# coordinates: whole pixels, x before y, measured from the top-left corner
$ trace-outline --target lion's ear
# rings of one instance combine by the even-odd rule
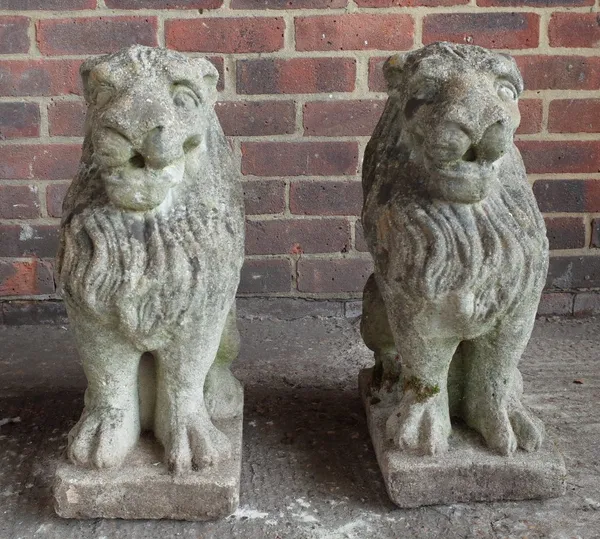
[[[406,53],[398,53],[388,58],[384,64],[383,69],[384,76],[387,84],[388,90],[396,89],[400,84],[404,67],[406,60]]]
[[[92,90],[90,82],[90,74],[93,68],[97,66],[104,58],[102,57],[93,57],[88,59],[82,63],[79,70],[82,81],[83,86],[83,90],[84,96],[86,103],[90,104],[90,97],[92,93]]]
[[[192,61],[202,83],[203,89],[203,93],[212,99],[216,99],[216,88],[219,78],[219,73],[215,66],[209,61],[203,58],[194,58]]]

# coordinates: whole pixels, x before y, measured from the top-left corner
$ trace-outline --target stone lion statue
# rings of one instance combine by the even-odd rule
[[[385,110],[366,149],[363,172],[364,203],[361,220],[376,269],[364,288],[362,334],[366,344],[375,352],[374,389],[391,389],[395,399],[385,428],[395,447],[423,454],[446,452],[451,428],[450,416],[457,417],[481,434],[489,448],[507,456],[519,447],[530,452],[539,448],[544,436],[543,425],[521,404],[522,380],[516,367],[529,339],[548,266],[548,247],[544,223],[527,180],[523,162],[512,138],[519,123],[518,97],[523,89],[522,79],[513,59],[475,46],[435,43],[414,52],[390,57],[383,68],[390,93]]]
[[[119,466],[138,439],[141,429],[151,429],[164,447],[166,463],[174,473],[211,465],[230,454],[230,441],[211,420],[241,413],[242,387],[228,369],[239,348],[234,303],[243,258],[244,224],[242,189],[214,109],[218,73],[210,62],[166,50],[137,46],[84,62],[81,71],[88,108],[81,166],[64,200],[57,273],[88,381],[83,414],[69,436],[68,456],[76,464],[98,468]]]

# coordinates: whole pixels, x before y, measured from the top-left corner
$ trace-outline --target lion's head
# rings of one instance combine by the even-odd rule
[[[421,183],[416,188],[425,190],[429,197],[453,202],[470,203],[481,200],[489,193],[491,182],[497,178],[502,159],[513,147],[513,137],[520,120],[518,97],[523,89],[523,81],[514,60],[508,56],[492,52],[479,47],[446,43],[435,43],[414,52],[394,55],[383,66],[390,97],[385,115],[389,117],[386,127],[405,149],[413,169],[413,174]],[[420,169],[422,174],[414,173]]]
[[[183,181],[187,153],[195,151],[202,142],[208,122],[212,120],[218,74],[214,66],[203,58],[193,59],[167,50],[136,46],[111,55],[88,60],[81,67],[85,98],[88,105],[85,134],[91,145],[91,163],[99,169],[108,198],[116,206],[124,210],[145,211],[157,207],[168,199],[172,189]]]

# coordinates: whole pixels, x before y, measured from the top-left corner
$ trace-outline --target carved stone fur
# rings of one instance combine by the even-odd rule
[[[479,431],[492,449],[508,455],[518,446],[531,451],[541,446],[543,427],[521,404],[521,379],[516,366],[529,338],[547,269],[548,249],[544,223],[527,180],[522,160],[512,138],[520,120],[517,101],[524,84],[512,58],[473,46],[436,43],[414,52],[389,58],[384,68],[390,96],[380,121],[366,149],[363,171],[364,202],[362,220],[368,245],[375,262],[375,272],[365,288],[362,331],[377,360],[376,380],[398,380],[399,403],[387,422],[388,434],[398,447],[423,453],[445,452],[450,431],[450,414],[457,416]],[[389,342],[393,337],[396,347],[390,351]]]
[[[238,346],[234,301],[243,259],[244,229],[243,200],[240,182],[214,109],[218,72],[208,61],[161,49],[137,46],[84,62],[81,71],[88,108],[81,166],[64,200],[60,250],[57,259],[58,276],[88,380],[85,411],[70,435],[69,456],[77,464],[96,467],[118,466],[137,441],[141,427],[152,429],[165,448],[165,457],[170,469],[178,471],[210,465],[228,454],[229,441],[212,423],[211,417],[240,413],[241,387],[229,371],[230,362],[237,356]]]

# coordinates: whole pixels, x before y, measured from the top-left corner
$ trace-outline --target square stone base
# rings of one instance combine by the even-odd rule
[[[238,508],[241,465],[242,433],[243,416],[224,421],[214,422],[216,426],[227,435],[232,443],[232,456],[230,460],[220,462],[216,467],[179,476],[170,475],[163,463],[163,449],[151,434],[144,434],[121,469],[91,470],[76,466],[67,461],[61,462],[56,473],[54,487],[55,510],[60,517],[68,518],[174,519],[196,521],[213,520],[230,515]]]
[[[467,502],[534,499],[558,497],[565,493],[566,471],[563,458],[550,439],[546,439],[541,449],[531,453],[520,450],[510,457],[495,454],[485,447],[479,434],[465,426],[453,424],[453,431],[449,441],[449,450],[447,454],[432,456],[412,455],[392,447],[385,434],[385,423],[391,412],[392,402],[372,404],[371,385],[372,369],[363,369],[359,376],[359,386],[367,417],[371,438],[388,493],[393,502],[402,508],[412,508],[421,506]]]

